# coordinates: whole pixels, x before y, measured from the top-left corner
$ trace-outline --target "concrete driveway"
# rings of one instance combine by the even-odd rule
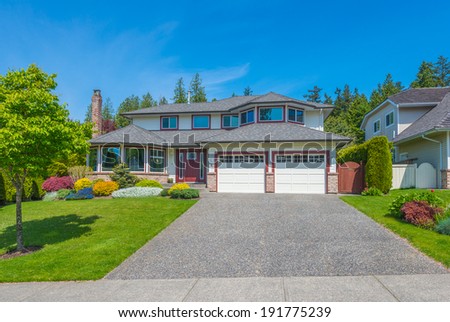
[[[333,195],[238,194],[205,193],[203,198],[187,212],[108,275],[106,279],[163,279],[229,277],[261,277],[381,275],[426,274],[449,273],[444,267],[418,252],[405,241],[377,224]]]

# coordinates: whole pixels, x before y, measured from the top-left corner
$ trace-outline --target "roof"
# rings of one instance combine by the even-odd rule
[[[450,92],[450,87],[443,87],[439,88],[433,87],[435,88],[411,88],[393,95],[389,96],[388,99],[397,104],[418,103],[437,103],[442,101],[446,94]]]
[[[102,144],[121,143],[138,144],[153,143],[159,145],[164,143],[164,139],[158,135],[153,132],[144,129],[136,125],[132,124],[125,127],[105,134],[92,139],[90,141],[91,144]]]
[[[282,142],[307,141],[322,141],[326,140],[343,141],[351,141],[351,139],[346,137],[313,129],[296,124],[290,123],[255,123],[253,124],[247,125],[203,139],[201,142]]]
[[[333,108],[333,105],[310,102],[295,99],[272,92],[264,95],[242,96],[237,96],[211,102],[195,103],[169,104],[152,107],[133,111],[124,113],[121,115],[132,117],[132,116],[154,114],[169,113],[189,113],[196,112],[194,113],[209,112],[227,112],[251,104],[274,103],[293,103],[316,109],[329,108]]]
[[[415,137],[430,131],[437,130],[450,129],[450,92],[444,96],[444,97],[439,104],[421,117],[412,124],[402,132],[394,139],[394,143]]]

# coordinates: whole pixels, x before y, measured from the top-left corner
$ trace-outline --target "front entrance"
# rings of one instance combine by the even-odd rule
[[[197,182],[205,182],[205,154],[204,150],[198,149],[179,149],[177,152],[177,169],[176,182],[190,182],[192,183]]]

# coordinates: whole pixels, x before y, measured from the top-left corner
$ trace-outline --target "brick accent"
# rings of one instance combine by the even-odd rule
[[[207,175],[207,188],[208,188],[210,192],[217,192],[217,176],[215,172],[209,172]]]
[[[330,194],[337,194],[338,192],[338,173],[328,173],[327,176],[327,193]]]
[[[94,93],[91,100],[92,124],[93,122],[93,138],[97,137],[97,136],[101,135],[102,131],[102,100],[101,91],[99,90],[94,90]]]
[[[275,191],[274,173],[269,173],[267,172],[265,176],[265,192],[268,193],[274,193]]]
[[[450,189],[450,170],[448,169],[443,169],[445,170],[441,170],[441,188],[444,189]]]
[[[159,182],[163,184],[168,182],[168,174],[159,174],[139,173],[132,173],[141,179],[145,179],[154,180]],[[91,173],[86,176],[91,180],[100,179],[102,179],[106,181],[111,180],[109,176],[113,173],[111,172],[104,172],[100,173]]]

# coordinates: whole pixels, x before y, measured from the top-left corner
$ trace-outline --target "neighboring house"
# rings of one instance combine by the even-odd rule
[[[125,162],[136,175],[166,183],[170,177],[175,182],[186,182],[205,183],[210,191],[225,192],[258,192],[309,193],[336,193],[338,181],[336,170],[336,148],[345,145],[351,139],[337,135],[323,132],[323,123],[332,110],[333,106],[302,101],[270,92],[266,95],[233,97],[212,102],[202,103],[171,104],[143,109],[122,114],[131,120],[132,124],[124,128],[94,138],[90,141],[92,149],[87,162],[94,170],[93,177],[107,177],[117,163]],[[101,133],[101,98],[100,91],[96,90],[92,99],[94,127]]]
[[[415,88],[406,90],[392,96],[366,115],[361,126],[365,133],[366,140],[378,135],[385,135],[394,145],[394,163],[414,163],[418,165],[429,162],[437,171],[436,180],[436,187],[450,188],[450,140],[449,136],[450,126],[450,86],[442,88]]]

